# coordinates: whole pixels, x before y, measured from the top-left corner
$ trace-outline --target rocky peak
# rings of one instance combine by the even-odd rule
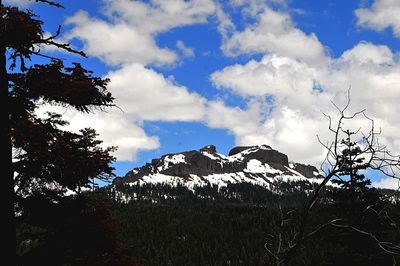
[[[228,155],[231,156],[233,156],[234,155],[250,149],[259,147],[263,149],[273,149],[269,146],[267,145],[263,145],[259,146],[237,146],[233,148],[230,150]]]
[[[207,145],[199,150],[195,150],[178,153],[163,155],[161,158],[153,160],[142,167],[136,168],[126,174],[122,179],[115,181],[119,183],[145,182],[155,180],[166,182],[170,179],[177,180],[181,180],[178,182],[191,182],[197,177],[202,182],[211,178],[216,182],[215,178],[230,179],[226,182],[248,182],[253,179],[259,182],[272,182],[268,179],[280,176],[295,176],[301,175],[302,178],[312,178],[317,177],[318,173],[317,169],[312,166],[295,163],[289,165],[288,160],[288,156],[274,149],[267,145],[255,146],[240,146],[232,148],[227,156],[217,153],[215,145]]]
[[[201,152],[207,152],[213,154],[217,152],[216,147],[217,146],[212,145],[208,145],[204,147],[199,150]]]
[[[312,178],[310,177],[320,176],[318,169],[315,166],[302,164],[300,163],[293,163],[292,169],[293,167],[293,169],[306,177]]]

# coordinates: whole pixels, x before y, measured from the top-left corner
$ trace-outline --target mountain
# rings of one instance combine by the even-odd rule
[[[191,189],[195,187],[204,186],[209,184],[221,187],[227,186],[230,183],[249,183],[268,188],[277,180],[288,181],[306,180],[312,183],[319,183],[322,177],[316,167],[299,163],[289,162],[288,156],[274,149],[267,145],[255,146],[241,146],[232,148],[227,156],[217,153],[215,145],[209,145],[197,150],[163,155],[161,158],[155,159],[141,167],[136,168],[130,171],[123,177],[117,177],[113,182],[115,185],[124,184],[134,185],[139,184],[166,184],[174,186],[179,184]]]

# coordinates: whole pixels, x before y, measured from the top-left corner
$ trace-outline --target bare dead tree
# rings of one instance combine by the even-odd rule
[[[313,208],[317,203],[322,193],[329,182],[335,179],[344,183],[346,182],[355,189],[356,179],[361,175],[357,175],[358,171],[372,170],[377,171],[387,177],[393,178],[400,181],[400,155],[393,155],[387,146],[380,144],[378,137],[381,133],[381,130],[376,130],[374,120],[367,116],[365,109],[349,114],[347,114],[350,104],[350,90],[348,90],[346,105],[341,109],[332,101],[333,105],[339,114],[339,118],[335,124],[333,118],[329,115],[324,114],[329,121],[329,130],[333,136],[332,140],[327,142],[322,142],[319,136],[317,135],[318,142],[326,149],[326,156],[320,168],[324,175],[322,182],[317,186],[305,207],[298,228],[296,229],[292,240],[282,243],[283,238],[280,231],[278,247],[273,251],[267,242],[265,246],[266,250],[274,259],[277,266],[288,265],[298,251],[302,248],[305,241],[314,236],[327,227],[344,228],[368,237],[375,242],[382,252],[393,256],[394,263],[396,257],[400,257],[400,245],[380,240],[374,234],[347,223],[341,218],[331,220],[312,229],[308,229],[309,217]],[[346,128],[346,121],[361,118],[369,122],[369,127],[366,133],[360,127],[357,131],[352,131]],[[389,198],[395,197],[399,189],[391,195],[383,196],[376,201],[365,208],[362,213],[370,211],[380,214],[385,210],[375,210],[376,206]],[[369,184],[370,180],[367,180],[364,184]]]

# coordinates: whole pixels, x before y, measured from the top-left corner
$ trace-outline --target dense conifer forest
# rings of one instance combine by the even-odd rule
[[[127,253],[142,265],[276,265],[275,259],[266,249],[277,249],[279,234],[283,239],[282,243],[291,241],[297,228],[305,204],[308,199],[311,186],[309,182],[276,182],[274,193],[258,186],[247,184],[233,184],[219,190],[211,185],[203,188],[197,188],[192,191],[182,186],[174,187],[166,185],[123,186],[118,188],[119,192],[114,189],[102,189],[94,192],[92,196],[107,199],[114,198],[112,215],[119,225],[120,238],[127,248]],[[370,236],[361,234],[347,228],[326,227],[307,240],[289,265],[393,265],[394,258],[380,249],[377,243]],[[381,214],[376,216],[370,215],[357,225],[367,230],[378,239],[383,239],[388,242],[399,243],[400,208],[398,197],[386,202]],[[350,217],[353,213],[333,201],[331,195],[331,188],[327,188],[317,207],[312,211],[308,229],[318,228],[326,222],[339,217]],[[124,203],[118,194],[122,191],[126,194],[134,194],[137,199]],[[371,193],[390,194],[390,190],[377,191],[371,188]]]

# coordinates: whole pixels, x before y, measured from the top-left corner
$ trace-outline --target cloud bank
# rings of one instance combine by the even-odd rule
[[[392,30],[395,36],[400,37],[400,20],[399,16],[400,12],[400,2],[396,0],[374,0],[372,4],[368,7],[363,7],[355,10],[355,14],[357,18],[357,24],[362,27],[369,28],[374,29],[372,30],[382,31],[388,28]]]
[[[135,160],[138,151],[158,148],[160,144],[158,138],[154,136],[147,136],[141,126],[144,121],[202,121],[206,111],[207,100],[198,94],[179,84],[171,77],[166,77],[152,69],[151,66],[173,66],[180,58],[178,51],[172,49],[159,47],[156,41],[157,35],[175,28],[196,24],[206,23],[208,17],[214,14],[216,6],[214,2],[205,0],[183,1],[161,1],[155,0],[147,2],[124,0],[104,0],[103,13],[107,19],[92,17],[87,11],[80,11],[65,20],[73,28],[63,37],[67,40],[77,39],[82,41],[84,50],[91,56],[99,58],[104,64],[116,68],[106,75],[111,81],[108,88],[115,98],[115,102],[122,111],[114,110],[104,116],[88,119],[70,112],[66,114],[71,121],[71,126],[77,129],[81,126],[93,126],[99,133],[106,144],[119,146],[116,156],[118,160]],[[176,46],[180,53],[186,57],[194,57],[194,50],[186,46],[183,41],[177,39]],[[109,119],[113,121],[110,126]]]
[[[324,140],[332,139],[327,128],[328,123],[321,112],[335,116],[332,100],[342,107],[346,100],[347,90],[351,86],[352,112],[366,108],[369,115],[375,119],[377,125],[383,128],[382,140],[394,151],[400,151],[399,131],[400,117],[400,106],[397,102],[400,97],[400,65],[398,53],[387,46],[362,41],[345,51],[338,57],[332,57],[327,48],[314,33],[306,33],[297,27],[286,7],[287,1],[231,1],[227,4],[211,0],[173,1],[152,0],[147,2],[124,0],[104,0],[103,18],[94,17],[82,10],[65,21],[73,28],[63,37],[70,40],[75,39],[81,40],[88,55],[99,58],[105,64],[114,68],[106,76],[112,79],[108,87],[116,98],[116,104],[124,111],[116,110],[88,119],[72,114],[73,122],[80,126],[93,125],[107,144],[118,145],[119,149],[116,155],[119,160],[134,160],[139,150],[159,148],[160,140],[155,136],[147,136],[141,126],[144,121],[193,121],[203,123],[212,128],[222,128],[232,133],[238,145],[268,144],[290,155],[293,160],[316,164],[321,161],[324,151],[317,141],[316,133]],[[183,86],[173,77],[165,76],[157,71],[155,67],[174,67],[184,56],[196,61],[194,50],[178,38],[172,47],[160,47],[156,40],[158,35],[180,27],[188,27],[195,24],[212,25],[221,35],[220,52],[228,58],[249,57],[247,61],[222,67],[203,79],[209,79],[216,90],[227,91],[245,101],[244,107],[228,105],[223,99],[207,98],[193,88]],[[395,17],[378,15],[391,9],[395,10],[398,5],[396,1],[377,0],[369,7],[358,8],[355,12],[358,25],[380,30],[390,26],[396,34],[398,25]],[[249,22],[240,28],[230,16],[226,9],[234,9]],[[379,16],[388,18],[383,22],[376,22]],[[282,6],[278,11],[271,3]]]

